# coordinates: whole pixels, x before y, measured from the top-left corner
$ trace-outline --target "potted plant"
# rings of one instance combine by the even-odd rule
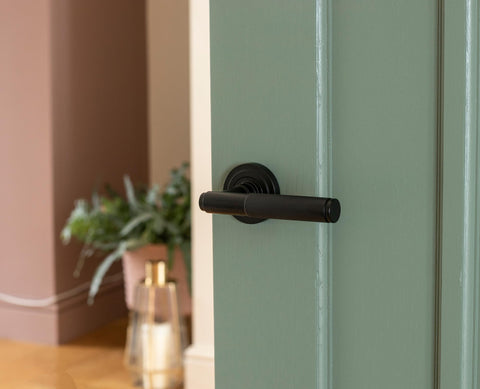
[[[61,236],[64,243],[68,244],[73,236],[84,244],[74,274],[78,276],[86,259],[101,253],[103,257],[94,274],[89,291],[88,303],[92,303],[105,275],[114,262],[123,258],[126,300],[127,306],[132,307],[133,291],[136,283],[144,276],[144,261],[155,258],[168,260],[168,266],[175,278],[184,278],[184,284],[190,285],[191,274],[190,245],[191,241],[190,192],[190,182],[186,175],[188,165],[184,163],[180,168],[171,170],[171,180],[162,192],[156,184],[150,188],[135,187],[128,176],[124,176],[125,196],[119,194],[107,185],[105,195],[101,195],[94,191],[91,202],[83,199],[75,201],[75,206],[62,231]],[[183,308],[184,313],[190,310],[190,298],[182,295],[182,285],[179,285],[180,300],[188,300]],[[189,287],[184,285],[184,289],[188,292]]]

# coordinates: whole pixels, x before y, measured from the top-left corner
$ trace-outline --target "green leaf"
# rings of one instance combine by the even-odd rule
[[[175,224],[170,222],[167,222],[166,224],[166,228],[170,233],[174,235],[179,233],[180,230],[179,229],[178,225]]]
[[[64,245],[69,244],[71,240],[72,234],[70,226],[68,224],[62,229],[61,236],[61,238]]]
[[[73,274],[75,278],[79,278],[82,269],[83,269],[85,261],[85,259],[92,257],[95,254],[96,250],[86,244],[84,244],[81,250],[81,252],[79,257]]]
[[[101,207],[101,200],[99,195],[97,191],[94,191],[92,194],[92,202],[93,210],[95,211],[99,211]]]
[[[107,256],[97,268],[94,274],[90,288],[88,298],[88,304],[92,305],[95,297],[97,293],[105,275],[115,261],[119,259],[123,254],[126,250],[127,245],[126,242],[122,242],[117,249]]]
[[[187,176],[188,163],[184,163],[180,168],[171,170],[171,177],[169,182],[161,192],[156,185],[149,188],[140,186],[134,186],[128,175],[124,176],[125,195],[121,196],[109,186],[106,187],[107,196],[102,196],[94,190],[90,202],[82,199],[76,201],[70,216],[61,232],[61,237],[65,245],[75,238],[84,244],[77,266],[75,276],[79,273],[86,259],[93,256],[97,252],[104,252],[108,254],[97,268],[92,283],[88,301],[92,302],[106,272],[113,262],[121,256],[125,250],[132,250],[150,243],[161,243],[166,244],[169,250],[169,265],[173,264],[175,247],[180,247],[184,253],[185,264],[190,270],[190,251],[189,246],[191,238],[191,224],[190,207],[191,203],[190,182]]]
[[[139,215],[131,220],[124,226],[120,232],[120,236],[125,236],[129,234],[132,230],[141,224],[153,218],[155,216],[151,213],[144,213]]]
[[[92,242],[91,244],[94,248],[95,249],[100,250],[106,252],[116,249],[121,241],[120,239],[109,242]]]
[[[130,239],[126,241],[125,242],[125,251],[130,250],[135,250],[146,245],[150,243],[151,242],[141,238],[139,239]]]
[[[155,215],[153,226],[153,229],[155,233],[160,235],[161,234],[163,233],[166,227],[166,222],[162,216],[160,215]]]
[[[153,206],[156,205],[157,199],[159,192],[159,187],[158,185],[154,185],[147,193],[146,200],[147,203]]]
[[[137,199],[136,199],[134,187],[128,175],[124,175],[124,183],[128,202],[132,209],[137,209],[138,207]]]

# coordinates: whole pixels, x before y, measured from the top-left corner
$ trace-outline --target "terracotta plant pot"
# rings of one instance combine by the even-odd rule
[[[145,262],[150,259],[167,260],[168,256],[167,245],[148,245],[133,251],[127,251],[122,258],[124,276],[125,290],[125,297],[127,306],[130,310],[133,306],[135,286],[145,278]],[[183,316],[191,316],[191,298],[187,281],[185,264],[184,264],[182,252],[177,248],[174,253],[174,262],[173,267],[168,274],[168,278],[176,281],[179,302],[180,306],[180,311]]]

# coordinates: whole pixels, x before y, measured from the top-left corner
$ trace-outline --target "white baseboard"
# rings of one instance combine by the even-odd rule
[[[185,353],[185,389],[215,389],[214,359],[214,350],[213,346],[207,345],[196,345],[194,344],[187,349]]]

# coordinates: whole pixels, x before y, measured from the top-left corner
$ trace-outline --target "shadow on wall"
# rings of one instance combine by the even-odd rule
[[[69,0],[60,2],[52,2],[53,139],[54,147],[55,263],[57,293],[72,287],[74,282],[89,281],[94,268],[98,265],[97,261],[87,264],[79,280],[71,280],[78,253],[78,247],[65,247],[58,237],[73,204],[73,199],[90,196],[92,188],[102,186],[105,181],[119,187],[124,174],[128,174],[137,182],[148,182],[146,41],[145,14],[145,5],[143,1],[123,0],[81,1]],[[100,294],[96,304],[103,307],[102,311],[85,307],[83,294],[78,309],[68,309],[59,315],[59,339],[68,339],[97,325],[99,321],[109,320],[123,311],[123,299],[120,283],[115,290],[109,291],[118,294],[118,302],[104,306]],[[122,269],[118,263],[110,273],[117,273]],[[75,323],[80,322],[80,328],[75,330]]]
[[[123,174],[129,174],[135,182],[148,182],[147,127],[147,96],[145,6],[144,1],[123,0],[81,1],[69,0],[52,3],[52,42],[54,177],[56,278],[57,292],[72,287],[71,277],[78,253],[76,249],[63,246],[58,236],[72,208],[74,199],[81,197],[89,198],[94,187],[100,187],[107,181],[115,187],[123,187]],[[89,270],[81,277],[88,281],[90,277]]]

